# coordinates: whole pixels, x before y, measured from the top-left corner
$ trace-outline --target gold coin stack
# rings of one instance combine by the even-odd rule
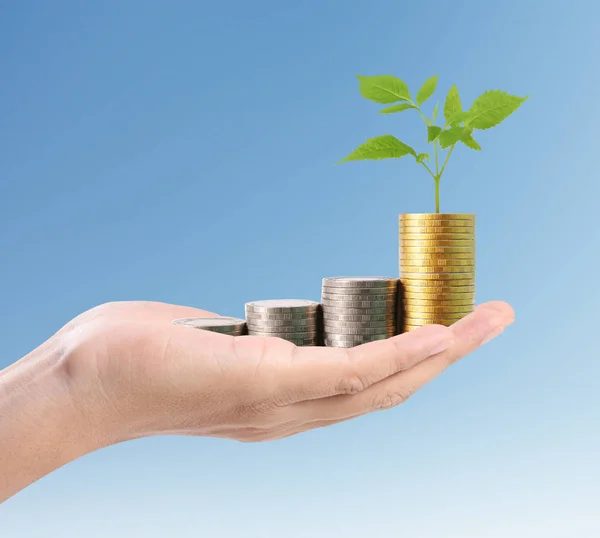
[[[399,239],[400,279],[402,283],[404,298],[404,331],[410,331],[428,324],[438,324],[449,326],[474,310],[475,294],[475,214],[438,214],[400,214],[399,219]]]

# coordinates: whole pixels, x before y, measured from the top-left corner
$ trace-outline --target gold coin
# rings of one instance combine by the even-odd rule
[[[475,237],[473,233],[419,233],[415,232],[411,233],[406,233],[402,232],[399,237],[401,242],[410,241],[428,240],[431,241],[455,240],[470,241],[475,241]]]
[[[409,247],[433,247],[437,248],[442,247],[462,247],[475,248],[475,242],[474,237],[454,239],[447,239],[439,238],[439,236],[430,239],[426,238],[410,239],[401,235],[399,239],[400,248]]]
[[[452,227],[448,226],[401,226],[399,230],[401,235],[403,236],[407,234],[423,234],[427,233],[434,234],[464,234],[475,235],[475,227],[456,226]]]
[[[426,323],[417,324],[411,325],[405,325],[403,333],[404,332],[411,332],[424,326],[433,324],[435,323],[428,322]],[[434,324],[440,325],[451,326],[451,325],[456,322],[452,322],[438,323],[437,322]]]
[[[440,264],[436,265],[417,265],[410,261],[401,263],[399,267],[401,274],[412,273],[438,274],[457,273],[475,273],[475,266],[473,262],[470,262],[470,265],[444,265]]]
[[[417,219],[408,220],[404,219],[399,219],[399,228],[410,227],[434,226],[436,227],[440,226],[445,227],[466,227],[475,228],[475,221],[466,219],[459,220],[445,219],[424,219],[415,220]]]
[[[415,297],[405,298],[404,302],[405,308],[415,308],[429,306],[453,306],[474,305],[474,294],[471,294],[464,298],[441,299],[437,297],[435,298],[424,298],[420,297],[416,298]]]
[[[443,282],[436,285],[426,285],[422,286],[414,285],[404,285],[402,290],[404,297],[414,295],[416,296],[422,293],[439,294],[451,294],[461,296],[475,293],[475,285],[456,286],[448,285],[448,282]]]
[[[468,280],[464,283],[460,283],[463,281],[431,281],[427,280],[423,281],[413,281],[403,280],[401,289],[405,293],[417,293],[421,292],[434,293],[447,293],[451,292],[458,293],[474,293],[475,289],[475,284],[473,280]]]
[[[401,281],[407,280],[408,282],[417,284],[424,280],[438,280],[442,281],[451,280],[466,280],[465,285],[473,285],[475,278],[475,272],[473,271],[457,273],[459,272],[446,272],[432,273],[416,271],[410,271],[406,270],[402,272]],[[451,285],[459,285],[454,283]]]
[[[408,314],[405,318],[405,323],[409,325],[426,324],[435,324],[448,325],[453,324],[459,321],[469,314],[451,316],[445,313],[443,316],[439,314],[433,314],[430,316],[426,313],[414,317],[409,317]]]
[[[475,295],[475,286],[440,286],[435,287],[416,287],[418,286],[404,288],[401,295],[406,299],[429,298],[449,299],[470,297]],[[427,297],[423,294],[435,296],[433,297]]]
[[[410,286],[404,285],[401,295],[406,298],[417,298],[423,294],[427,294],[444,299],[454,298],[452,296],[462,297],[475,294],[475,285],[453,286],[448,286],[446,281],[434,286]]]
[[[419,266],[400,264],[400,270],[402,274],[410,273],[417,274],[415,273],[444,274],[450,273],[471,274],[475,273],[475,265],[461,266],[447,266],[441,265]]]
[[[467,302],[475,300],[475,292],[471,291],[463,293],[458,292],[450,288],[448,291],[408,291],[403,294],[404,304],[418,304],[419,301],[431,301],[431,303],[428,302],[424,304],[439,304],[438,301],[454,301]]]
[[[405,299],[435,299],[437,298],[445,300],[456,299],[471,297],[475,295],[475,287],[466,286],[462,287],[420,287],[404,288],[402,295]]]
[[[401,288],[405,291],[437,291],[435,290],[445,291],[446,288],[460,292],[474,291],[476,283],[474,278],[469,277],[465,278],[434,280],[427,278],[419,279],[417,274],[417,277],[406,278],[402,276],[401,283]],[[455,276],[457,275],[453,273],[446,273]],[[427,275],[427,273],[423,273],[423,275]]]
[[[399,250],[400,258],[413,259],[447,259],[451,260],[462,259],[475,259],[475,251],[471,249],[467,249],[463,252],[424,252],[402,249]]]
[[[465,309],[459,312],[431,312],[423,311],[416,309],[410,310],[405,308],[404,319],[409,323],[411,319],[425,319],[429,320],[434,319],[441,319],[448,320],[459,319],[463,317],[469,313],[473,311],[474,307],[471,309]]]
[[[402,257],[400,261],[401,266],[416,266],[420,267],[435,266],[451,266],[455,267],[464,266],[475,266],[475,261],[473,257],[467,259],[440,257],[421,256],[417,257],[411,256],[406,257]]]
[[[459,315],[465,315],[473,311],[474,306],[474,302],[470,302],[472,304],[448,306],[450,305],[421,305],[405,304],[405,310],[407,313],[416,314],[427,316],[435,314],[449,314],[450,316]]]
[[[399,220],[405,221],[410,220],[467,220],[472,222],[475,221],[475,214],[453,214],[431,213],[412,213],[408,214],[399,214]]]
[[[476,286],[475,273],[439,273],[435,274],[425,273],[410,273],[406,271],[401,271],[401,282],[405,287],[416,286],[458,287],[463,286]]]

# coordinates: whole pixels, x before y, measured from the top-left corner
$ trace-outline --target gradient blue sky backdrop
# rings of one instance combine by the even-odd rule
[[[397,213],[434,211],[433,181],[410,160],[333,165],[368,137],[390,133],[424,151],[425,131],[416,114],[377,115],[378,106],[359,97],[355,74],[397,74],[415,91],[428,76],[440,74],[439,97],[455,82],[466,105],[487,88],[534,96],[502,125],[479,136],[482,152],[457,149],[442,182],[442,211],[478,213],[478,302],[503,298],[514,305],[518,321],[504,336],[451,369],[402,407],[271,444],[250,445],[220,440],[168,437],[138,440],[91,454],[41,480],[0,507],[0,535],[5,538],[210,536],[216,538],[414,536],[421,538],[591,537],[600,535],[597,501],[600,494],[600,415],[598,347],[600,236],[598,223],[599,7],[596,1],[332,1],[97,1],[0,1],[0,342],[0,368],[17,360],[82,311],[105,301],[143,299],[191,305],[239,317],[247,300],[290,297],[319,299],[321,277],[345,274],[397,275]]]

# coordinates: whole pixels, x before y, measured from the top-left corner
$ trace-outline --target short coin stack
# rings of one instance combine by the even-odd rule
[[[172,324],[207,330],[214,332],[236,336],[244,335],[246,331],[246,320],[230,317],[200,317],[198,318],[183,318],[174,320]]]
[[[333,347],[351,347],[372,341],[386,339],[396,334],[396,324],[398,279],[385,277],[333,277],[322,279],[323,332],[325,345]]]
[[[440,324],[449,326],[474,310],[475,294],[475,216],[471,214],[404,214],[399,216],[400,277],[404,290],[405,323],[404,330],[409,331],[427,324]]]
[[[321,330],[320,304],[316,301],[293,299],[285,299],[283,300],[265,300],[246,303],[245,308],[249,335],[272,337],[278,337],[289,341],[299,346],[314,346],[320,344]]]

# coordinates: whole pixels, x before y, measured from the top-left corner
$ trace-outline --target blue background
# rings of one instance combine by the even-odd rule
[[[426,78],[439,73],[439,100],[455,82],[467,107],[486,88],[533,96],[501,126],[479,134],[481,153],[458,147],[442,181],[442,211],[478,214],[478,302],[500,298],[514,305],[517,321],[502,337],[453,367],[399,408],[273,443],[250,445],[224,440],[166,437],[137,440],[87,455],[39,481],[0,506],[0,536],[10,538],[85,536],[304,538],[412,535],[425,538],[585,537],[600,535],[597,501],[600,494],[600,420],[598,332],[600,237],[598,227],[599,9],[597,1],[369,1],[115,1],[0,1],[0,368],[22,357],[80,312],[106,301],[140,299],[192,305],[226,315],[242,316],[245,301],[272,298],[319,298],[321,277],[346,274],[397,275],[397,213],[434,211],[433,181],[413,160],[334,164],[368,137],[391,133],[424,152],[426,131],[416,114],[377,115],[378,106],[360,97],[355,74],[396,74],[415,92]]]

